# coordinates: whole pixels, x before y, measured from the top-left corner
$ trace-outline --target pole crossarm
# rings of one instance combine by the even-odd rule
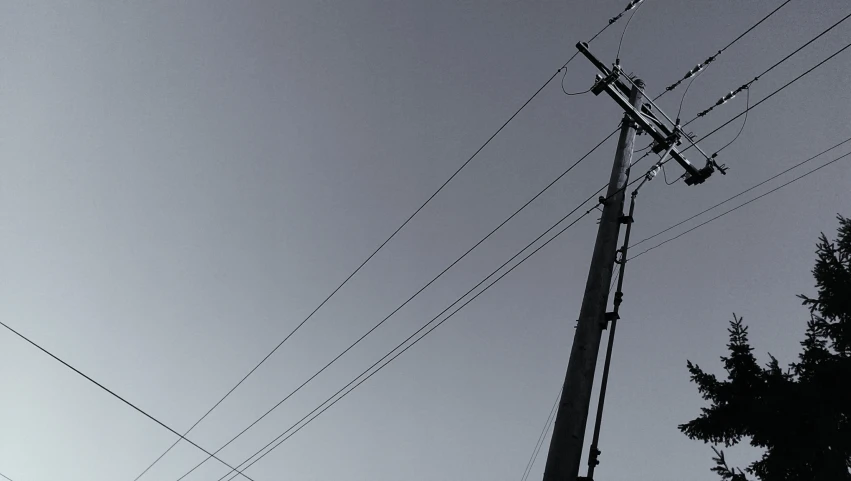
[[[703,183],[717,168],[724,175],[726,168],[717,164],[713,157],[707,157],[707,163],[705,167],[698,169],[677,150],[676,146],[681,145],[684,137],[693,144],[690,137],[682,131],[679,125],[674,124],[672,129],[653,114],[651,105],[646,104],[639,110],[632,106],[628,97],[631,88],[620,80],[621,72],[619,65],[615,65],[611,70],[592,54],[585,43],[580,42],[575,46],[596,67],[602,72],[602,76],[598,75],[592,92],[597,95],[604,91],[611,96],[637,126],[653,138],[655,144],[652,150],[657,153],[669,151],[672,158],[682,166],[686,172],[685,181],[686,185],[695,185]]]

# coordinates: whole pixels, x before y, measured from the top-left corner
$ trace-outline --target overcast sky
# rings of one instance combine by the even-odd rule
[[[627,1],[270,1],[3,2],[0,8],[0,319],[179,431],[184,431],[293,328],[471,154],[586,40],[624,7]],[[596,228],[590,215],[247,472],[254,480],[519,480],[564,376]],[[713,481],[709,447],[680,435],[676,426],[697,415],[702,404],[685,368],[687,358],[717,372],[732,312],[745,316],[760,360],[768,350],[783,362],[794,361],[808,316],[795,294],[814,292],[811,270],[818,233],[835,231],[837,213],[851,214],[851,161],[844,160],[629,264],[602,435],[598,480]],[[189,437],[210,450],[218,448],[397,306],[612,130],[622,114],[607,96],[566,97],[554,81],[380,254]],[[0,471],[15,481],[131,481],[175,439],[173,435],[5,330],[0,335]],[[752,111],[743,134],[721,157],[732,170],[699,186],[648,184],[639,197],[633,236],[639,240],[851,136],[851,51],[847,51]],[[334,366],[220,454],[229,463],[238,464],[392,348],[608,180],[614,139]],[[647,1],[628,27],[621,62],[656,94],[780,4],[780,0]],[[682,116],[689,119],[851,11],[851,3],[839,0],[795,0],[723,54],[692,86]],[[754,84],[750,99],[755,102],[850,41],[851,23],[842,25]],[[142,479],[173,481],[206,456],[183,442]],[[744,94],[689,127],[703,135],[744,108]],[[565,85],[572,91],[588,88],[596,72],[581,55],[570,66]],[[592,52],[611,63],[624,20],[592,43]],[[210,461],[186,480],[217,480],[228,468]],[[736,135],[738,120],[702,144],[710,152]],[[675,115],[682,88],[664,98],[660,106]],[[541,479],[548,440],[529,478]],[[752,452],[732,450],[733,462],[745,461]]]

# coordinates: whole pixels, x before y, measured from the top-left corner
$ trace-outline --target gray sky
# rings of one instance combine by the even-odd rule
[[[184,431],[329,293],[573,53],[575,42],[590,38],[626,1],[319,1],[3,2],[0,90],[0,318],[173,427]],[[563,377],[595,232],[590,216],[247,472],[255,479],[354,480],[519,479]],[[849,162],[843,161],[636,261],[629,267],[602,437],[599,479],[713,480],[709,447],[686,439],[676,428],[702,405],[684,367],[688,358],[716,371],[732,311],[744,316],[760,357],[768,350],[783,362],[793,361],[807,316],[794,294],[812,291],[813,250],[818,231],[834,232],[836,212],[851,213]],[[621,113],[606,96],[565,97],[554,82],[334,299],[189,437],[212,451],[280,399],[500,222],[612,129]],[[0,335],[0,471],[17,481],[131,480],[174,440],[174,436],[7,332]],[[752,111],[743,136],[722,155],[731,171],[698,187],[651,182],[641,193],[633,236],[648,236],[849,136],[851,63],[848,51]],[[331,369],[220,455],[235,465],[296,421],[532,239],[607,180],[614,139]],[[779,4],[779,0],[693,2],[648,0],[630,25],[621,55],[623,65],[657,93]],[[848,1],[795,0],[721,56],[691,87],[682,117],[689,118],[849,12]],[[753,85],[751,101],[762,97],[848,42],[851,25],[842,25]],[[205,456],[184,442],[142,479],[173,481]],[[745,107],[743,95],[692,125],[704,134]],[[595,72],[581,56],[571,64],[566,83],[570,90],[588,88]],[[592,52],[611,63],[624,21],[592,43]],[[216,479],[228,470],[211,461],[187,480]],[[736,133],[738,121],[702,144],[716,150]],[[673,115],[681,95],[666,95],[661,106]],[[529,479],[541,478],[546,445]],[[747,451],[731,451],[732,461],[746,460]]]

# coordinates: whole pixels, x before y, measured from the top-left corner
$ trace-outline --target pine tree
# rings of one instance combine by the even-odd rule
[[[732,446],[744,441],[764,450],[763,456],[742,470],[728,467],[723,452],[714,448],[715,471],[725,481],[746,481],[748,474],[759,481],[851,481],[851,219],[839,216],[838,238],[831,243],[823,233],[818,240],[816,265],[812,272],[816,281],[817,297],[798,296],[809,309],[809,318],[799,359],[784,371],[773,356],[766,366],[760,366],[754,356],[742,318],[734,316],[729,329],[728,355],[721,358],[727,379],[721,380],[691,362],[687,364],[690,375],[703,399],[709,402],[697,418],[678,427],[690,438],[717,445]]]

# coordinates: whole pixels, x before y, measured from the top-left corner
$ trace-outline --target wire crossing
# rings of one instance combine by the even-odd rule
[[[255,481],[236,468],[234,468],[191,440],[186,438],[182,435],[170,427],[137,406],[71,365],[17,331],[5,323],[0,320],[0,325],[60,363],[116,398],[161,426],[210,456],[232,470],[231,472],[236,471],[237,475],[241,475],[251,481]]]

